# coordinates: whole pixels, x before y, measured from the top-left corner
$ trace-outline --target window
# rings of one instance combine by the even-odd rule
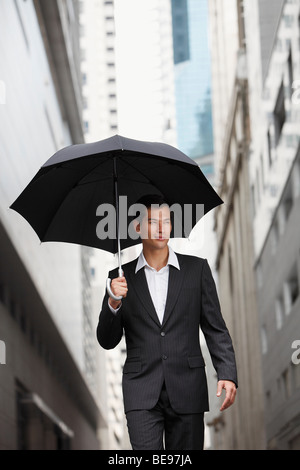
[[[258,167],[256,170],[256,183],[257,199],[257,203],[259,204],[261,199],[260,186],[260,177]]]
[[[252,184],[251,187],[251,193],[252,209],[253,217],[255,217],[256,213],[256,206],[255,189],[254,184]]]
[[[284,303],[285,311],[286,315],[288,315],[299,296],[299,284],[297,268],[297,264],[295,264],[292,269],[290,274],[287,280],[284,284]]]
[[[298,28],[299,34],[300,32],[300,16],[299,14],[298,21]],[[300,48],[300,34],[299,35],[299,50]]]
[[[86,85],[87,83],[87,74],[86,73],[82,73],[82,85]]]
[[[291,184],[289,184],[285,192],[284,197],[282,202],[283,206],[283,210],[285,221],[286,222],[287,222],[293,206],[293,204],[292,189]]]
[[[274,112],[275,136],[275,144],[278,145],[281,135],[283,126],[286,119],[286,115],[284,101],[284,88],[283,81],[282,81],[278,94],[277,101],[275,107]]]
[[[296,200],[300,195],[300,161],[299,158],[297,162],[296,162],[292,176],[292,183],[293,199]]]
[[[264,354],[266,354],[268,350],[267,338],[266,327],[264,326],[262,326],[261,330],[261,334],[262,352]]]
[[[291,394],[291,386],[290,373],[289,369],[286,369],[282,374],[282,381],[283,385],[284,399],[286,400],[290,398]]]
[[[279,240],[279,231],[278,222],[279,221],[275,220],[273,226],[271,230],[271,251],[273,255],[276,254],[277,247]]]
[[[293,384],[295,389],[299,389],[300,387],[300,364],[293,364],[292,367],[292,372]]]
[[[230,289],[231,293],[233,293],[234,287],[233,275],[232,262],[231,248],[229,245],[228,256],[229,274]]]
[[[268,153],[268,157],[269,165],[271,168],[272,162],[272,144],[271,139],[270,130],[268,130],[267,137]]]
[[[17,425],[18,432],[17,439],[18,450],[69,450],[71,447],[71,440],[74,435],[73,431],[59,418],[55,414],[45,402],[36,394],[29,392],[21,383],[17,382],[15,391],[16,397]]]
[[[292,98],[293,90],[293,80],[294,82],[293,75],[293,67],[292,56],[292,52],[291,49],[289,54],[288,61],[288,70],[289,82],[289,86],[290,98]]]
[[[282,328],[283,324],[284,313],[283,300],[281,295],[276,299],[275,303],[275,307],[276,323],[277,330],[279,330]]]
[[[262,288],[263,282],[262,269],[261,262],[262,261],[258,262],[256,269],[256,273],[257,285],[259,289]]]
[[[260,170],[261,174],[262,190],[264,191],[265,186],[265,182],[264,167],[263,155],[261,153],[260,158]]]

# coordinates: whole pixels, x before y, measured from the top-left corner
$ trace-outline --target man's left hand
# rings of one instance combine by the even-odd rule
[[[236,387],[234,383],[234,382],[227,380],[220,380],[218,381],[217,390],[217,397],[221,397],[222,389],[225,389],[226,393],[225,399],[220,409],[220,411],[222,411],[226,409],[232,405],[234,403],[236,394]]]

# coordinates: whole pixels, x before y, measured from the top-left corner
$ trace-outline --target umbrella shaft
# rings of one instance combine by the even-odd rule
[[[123,277],[123,272],[121,266],[121,252],[120,243],[119,212],[119,200],[118,187],[118,183],[117,164],[116,157],[113,158],[114,168],[114,185],[115,195],[116,215],[116,223],[117,235],[118,255],[118,263],[119,269],[118,271],[119,277]]]

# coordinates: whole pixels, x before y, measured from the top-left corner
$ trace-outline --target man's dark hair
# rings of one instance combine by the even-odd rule
[[[157,206],[155,207],[168,206],[170,209],[170,204],[166,198],[162,195],[156,194],[148,194],[143,196],[135,203],[141,205],[144,207],[144,211],[139,211],[139,215],[136,219],[140,222],[146,213],[145,209],[149,209],[153,205]],[[171,236],[172,236],[174,228],[173,227],[173,213],[171,210],[170,214],[172,229]]]

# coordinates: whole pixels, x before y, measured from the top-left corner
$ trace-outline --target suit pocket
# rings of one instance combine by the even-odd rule
[[[140,348],[132,348],[127,350],[127,359],[139,359],[140,357]]]
[[[129,361],[131,362],[126,361],[124,365],[123,372],[124,374],[131,373],[136,373],[141,371],[141,362],[139,361]]]
[[[205,363],[203,357],[201,356],[191,356],[193,357],[188,357],[188,361],[189,365],[190,368],[205,367]]]

